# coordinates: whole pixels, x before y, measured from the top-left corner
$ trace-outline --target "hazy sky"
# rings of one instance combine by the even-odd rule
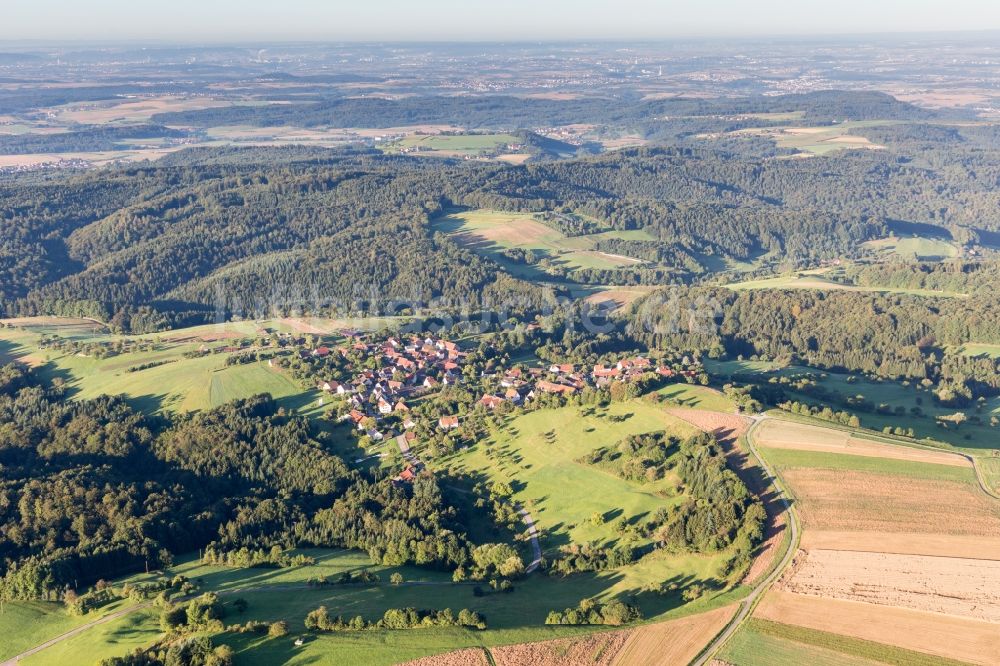
[[[389,0],[8,0],[0,13],[0,40],[112,40],[159,39],[167,41],[310,40],[433,40],[619,38],[665,38],[683,36],[777,35],[976,30],[1000,30],[1000,0]]]

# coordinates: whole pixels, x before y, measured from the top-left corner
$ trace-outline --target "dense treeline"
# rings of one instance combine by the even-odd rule
[[[645,232],[629,241],[603,235],[597,250],[639,258],[648,263],[620,270],[569,270],[536,257],[516,257],[552,283],[649,284],[696,280],[736,261],[797,265],[862,253],[859,244],[907,227],[939,231],[967,247],[991,247],[1000,228],[1000,194],[994,148],[983,138],[976,151],[950,156],[944,147],[934,164],[914,162],[886,152],[860,151],[811,160],[775,160],[692,142],[670,148],[628,149],[594,157],[513,167],[494,164],[461,164],[381,155],[375,151],[262,148],[184,151],[155,164],[113,168],[90,174],[29,175],[9,178],[0,198],[0,313],[93,316],[120,330],[149,331],[226,316],[331,308],[333,303],[355,312],[382,312],[398,299],[469,301],[471,307],[515,296],[524,312],[544,306],[549,290],[496,272],[498,266],[435,232],[435,219],[456,205],[518,211],[550,211],[548,222],[573,234],[610,230]],[[776,106],[835,104],[836,94],[767,101]],[[351,100],[356,103],[395,104],[386,100]]]
[[[140,143],[142,139],[170,138],[176,139],[187,136],[187,132],[158,125],[142,124],[138,125],[106,126],[101,125],[62,133],[44,134],[31,133],[16,135],[0,134],[0,154],[57,153],[121,150],[120,142],[129,141]]]
[[[431,478],[421,478],[411,486],[398,486],[387,478],[368,478],[351,471],[312,434],[305,419],[284,414],[269,396],[258,396],[186,417],[151,419],[135,412],[117,396],[87,401],[65,401],[62,388],[42,386],[25,367],[10,365],[0,369],[0,599],[58,599],[97,580],[170,563],[172,554],[205,546],[208,559],[232,566],[280,566],[309,563],[284,554],[285,549],[305,545],[361,548],[384,563],[430,565],[452,569],[461,565],[480,576],[496,575],[489,556],[498,547],[470,543],[456,509]],[[503,569],[503,575],[517,575],[523,568],[518,557],[516,565]],[[504,562],[512,554],[501,549]]]
[[[635,96],[625,96],[614,99],[595,98],[568,100],[551,100],[494,95],[486,96],[416,96],[390,100],[378,97],[358,97],[336,98],[295,105],[237,106],[195,111],[164,113],[154,116],[152,121],[168,125],[207,127],[222,125],[282,126],[375,127],[396,127],[421,124],[454,124],[469,129],[502,129],[588,123],[642,126],[652,119],[674,116],[732,115],[802,111],[808,120],[829,122],[835,119],[925,119],[934,116],[931,112],[903,103],[881,93],[826,91],[813,93],[775,97],[758,96],[741,98],[703,99],[679,98],[645,101]]]
[[[890,379],[943,380],[969,387],[976,395],[991,394],[996,384],[996,364],[988,359],[968,359],[949,353],[951,347],[967,342],[1000,343],[997,290],[981,289],[968,298],[937,298],[836,291],[784,290],[735,291],[701,288],[654,294],[635,307],[627,330],[632,337],[653,347],[702,349],[718,355],[763,357],[834,370],[859,371]]]
[[[704,552],[718,551],[733,544],[737,545],[735,558],[740,558],[739,567],[749,564],[753,547],[762,537],[766,517],[762,504],[751,493],[735,473],[727,467],[725,458],[714,437],[708,433],[688,438],[680,442],[679,460],[676,470],[684,485],[687,500],[672,513],[660,532],[660,539],[668,547]]]

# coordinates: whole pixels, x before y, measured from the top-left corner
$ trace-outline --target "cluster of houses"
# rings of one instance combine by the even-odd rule
[[[453,342],[431,336],[391,337],[377,341],[368,341],[357,335],[340,347],[321,346],[300,352],[318,359],[335,355],[362,361],[349,381],[325,380],[318,382],[318,389],[346,400],[348,410],[340,419],[349,422],[377,443],[394,436],[405,457],[409,452],[409,446],[416,441],[415,426],[407,401],[445,386],[464,383],[463,371],[467,355]],[[547,367],[514,367],[491,374],[482,373],[479,379],[497,388],[480,396],[477,403],[489,411],[530,403],[542,394],[573,395],[587,388],[602,388],[615,381],[628,382],[651,372],[668,378],[680,375],[695,375],[693,370],[675,372],[672,368],[656,365],[648,358],[634,357],[621,360],[612,366],[596,365],[589,369],[571,364],[553,364]],[[394,434],[379,430],[384,418],[394,414],[402,425],[402,433]],[[449,431],[460,427],[460,416],[448,415],[438,418],[437,429]],[[410,467],[396,480],[405,481],[412,480],[416,467],[414,458]]]
[[[531,400],[541,393],[571,395],[588,387],[602,388],[614,381],[631,381],[651,371],[668,378],[676,376],[675,370],[665,366],[654,366],[650,359],[642,357],[620,360],[615,366],[594,365],[590,371],[571,364],[553,364],[548,367],[529,368],[525,373],[519,368],[513,368],[503,373],[499,383],[504,391],[485,395],[478,402],[491,411],[507,401],[517,405]],[[682,371],[684,375],[695,375],[694,371]]]
[[[462,383],[461,368],[466,352],[461,351],[454,342],[428,337],[414,337],[408,339],[393,337],[374,344],[355,337],[350,345],[335,348],[319,347],[308,353],[313,356],[322,358],[335,353],[345,357],[355,353],[366,359],[373,357],[380,359],[374,368],[360,369],[348,383],[331,380],[319,382],[318,388],[324,392],[345,397],[351,410],[344,416],[361,429],[369,417],[387,416],[394,413],[401,415],[407,428],[414,426],[405,415],[410,411],[405,399],[445,386]],[[384,437],[380,432],[375,431],[367,433],[377,441]]]

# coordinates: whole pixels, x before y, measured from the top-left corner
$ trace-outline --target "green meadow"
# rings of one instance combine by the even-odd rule
[[[732,413],[736,410],[735,404],[722,393],[715,389],[695,384],[677,383],[668,385],[656,391],[656,394],[662,396],[668,400],[681,406],[719,412]]]
[[[643,230],[608,231],[578,236],[567,236],[553,226],[546,225],[535,214],[484,210],[466,210],[443,216],[433,221],[433,228],[449,234],[458,243],[491,258],[513,274],[532,279],[551,279],[538,266],[515,263],[503,255],[504,250],[515,248],[532,251],[541,260],[571,271],[584,268],[611,269],[640,265],[646,262],[634,258],[601,252],[594,249],[597,242],[610,238],[626,240],[653,240],[650,236]]]
[[[218,340],[220,329],[214,325],[173,331],[168,334],[145,336],[117,336],[94,332],[93,328],[39,325],[17,329],[0,328],[0,361],[19,360],[35,366],[43,378],[63,380],[73,398],[87,399],[106,394],[123,394],[137,408],[148,413],[194,411],[218,406],[235,399],[268,392],[284,407],[303,413],[319,410],[319,393],[311,389],[303,389],[278,367],[271,367],[264,361],[227,366],[226,361],[230,353],[222,352],[189,358],[185,354],[205,349],[211,350],[231,344],[226,339]],[[39,341],[42,334],[54,335],[83,342],[147,340],[154,347],[148,351],[137,351],[101,358],[40,347]],[[255,324],[245,323],[225,326],[225,334],[254,336]],[[129,372],[129,369],[154,363],[154,367]]]
[[[881,432],[884,427],[913,428],[916,440],[929,440],[976,455],[996,448],[1000,430],[990,425],[991,416],[1000,418],[1000,398],[995,397],[976,405],[965,408],[945,407],[935,401],[933,393],[915,384],[873,379],[865,376],[828,372],[797,366],[790,366],[776,370],[772,374],[789,376],[808,374],[817,379],[819,385],[844,397],[862,396],[876,405],[886,405],[893,411],[898,407],[903,408],[903,414],[856,411],[864,428]],[[850,407],[798,392],[786,385],[785,390],[792,399],[812,404],[830,403],[835,410],[851,411]],[[937,418],[951,415],[961,411],[971,419],[957,427],[939,425]],[[914,415],[913,409],[921,409],[922,416]],[[980,423],[972,422],[975,417]]]
[[[514,135],[501,133],[488,133],[484,134],[466,134],[446,135],[442,134],[424,135],[411,135],[382,147],[384,151],[394,153],[409,151],[414,151],[418,154],[422,153],[433,156],[460,156],[464,155],[475,156],[496,151],[498,148],[511,144],[518,144],[521,140]]]
[[[304,663],[325,665],[354,664],[389,664],[464,647],[499,645],[571,636],[596,631],[602,627],[554,627],[543,625],[547,611],[574,606],[584,597],[609,598],[627,596],[640,603],[650,618],[669,619],[707,610],[732,602],[744,594],[742,587],[720,593],[710,592],[696,602],[684,604],[675,596],[664,597],[634,590],[631,595],[622,593],[620,572],[574,575],[571,579],[534,574],[516,585],[512,592],[475,595],[475,583],[452,583],[448,574],[409,566],[392,567],[373,564],[364,552],[345,550],[314,549],[299,551],[316,557],[316,565],[281,569],[234,569],[202,564],[192,556],[163,572],[169,576],[184,575],[199,585],[198,593],[217,591],[228,608],[225,624],[283,620],[290,622],[291,635],[279,639],[243,634],[217,634],[213,640],[230,644],[237,652],[240,664]],[[306,634],[303,622],[307,613],[324,604],[334,613],[376,619],[388,608],[469,608],[485,614],[489,627],[485,632],[453,628]],[[42,665],[73,662],[73,655],[85,654],[97,661],[149,644],[160,637],[157,608],[145,608],[92,628],[34,655],[22,663]],[[13,654],[97,617],[71,618],[57,604],[47,604],[46,621],[8,651]],[[380,582],[374,585],[333,585],[310,588],[305,581],[321,576],[333,578],[344,572],[355,572],[363,569],[378,574]],[[662,582],[655,558],[647,558],[632,575],[633,584]],[[147,581],[160,574],[137,574],[115,583]],[[37,616],[19,608],[10,626]],[[239,614],[231,603],[239,597],[249,603],[245,612]],[[405,580],[397,586],[387,581],[397,571]],[[303,646],[293,645],[298,636],[306,639]]]
[[[939,260],[957,257],[960,253],[959,247],[952,242],[940,239],[915,236],[909,237],[892,236],[887,238],[869,241],[862,244],[862,246],[884,256],[893,256],[916,261]]]
[[[735,291],[773,289],[796,289],[849,291],[943,297],[965,297],[958,292],[876,286],[859,286],[834,281],[817,274],[810,274],[803,272],[799,272],[776,277],[765,278],[727,284],[726,287]]]
[[[32,602],[5,602],[0,605],[0,636],[4,636],[0,643],[0,660],[5,660],[101,616],[122,607],[125,602],[118,602],[109,605],[86,617],[73,616],[67,613],[62,603],[34,601]]]
[[[921,479],[967,483],[971,485],[976,485],[975,473],[970,467],[966,467],[846,454],[776,448],[759,445],[768,461],[780,470],[800,468],[866,472]]]

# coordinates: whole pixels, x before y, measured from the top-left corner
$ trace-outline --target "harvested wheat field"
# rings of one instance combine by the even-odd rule
[[[614,661],[614,666],[673,666],[677,664],[686,664],[695,658],[725,626],[737,611],[737,605],[733,604],[712,611],[665,622],[643,626],[634,630]]]
[[[612,632],[599,633],[570,639],[562,639],[498,647],[489,649],[496,666],[610,666],[633,632],[629,630]]]
[[[966,617],[992,622],[1000,622],[1000,562],[965,558],[871,552],[859,552],[816,549],[799,552],[793,565],[783,576],[779,585],[781,589],[799,594],[856,601]]]
[[[971,536],[917,533],[893,533],[825,530],[808,530],[802,535],[800,546],[807,551],[817,549],[857,551],[954,557],[988,560],[1000,560],[1000,537]]]
[[[496,158],[500,161],[515,165],[521,165],[531,158],[531,153],[514,153],[499,156]]]
[[[772,590],[757,608],[753,617],[835,633],[976,664],[992,664],[1000,652],[1000,626],[988,622],[921,611],[875,605],[866,603],[801,595],[779,590]]]
[[[968,535],[1000,537],[1000,504],[984,494],[974,485],[960,482],[922,479],[859,471],[797,468],[786,470],[783,474],[793,493],[801,520],[806,530],[861,531]]]
[[[755,438],[759,445],[768,448],[823,452],[869,457],[875,457],[954,466],[971,467],[971,462],[962,456],[944,451],[933,451],[883,443],[853,437],[847,432],[781,420],[770,419],[762,423],[755,433]]]
[[[609,288],[589,295],[584,298],[585,301],[595,304],[604,303],[612,303],[616,309],[627,306],[643,296],[647,295],[656,288],[649,286],[636,286],[634,287],[619,287]]]
[[[402,666],[487,666],[489,665],[484,648],[468,648],[439,655],[435,655],[405,662]]]

